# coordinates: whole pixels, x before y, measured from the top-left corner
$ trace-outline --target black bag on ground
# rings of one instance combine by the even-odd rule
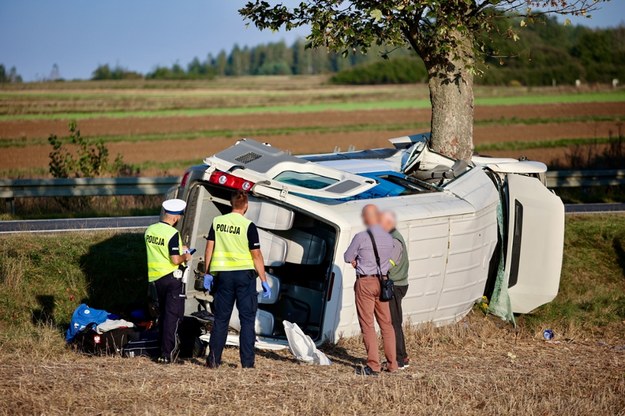
[[[95,330],[95,324],[92,324],[76,335],[72,343],[73,348],[84,353],[94,355],[111,355],[120,354],[128,343],[130,339],[134,337],[135,330],[131,328],[117,328],[99,335]]]
[[[204,352],[204,346],[199,338],[203,333],[202,329],[203,324],[195,318],[184,317],[179,323],[178,332],[180,344],[179,358],[195,358],[201,356]]]
[[[391,300],[394,296],[394,283],[388,276],[384,277],[381,271],[381,265],[376,243],[373,235],[371,231],[367,229],[367,232],[371,239],[377,266],[378,270],[378,275],[380,283],[381,290],[380,291],[380,301],[386,302]]]
[[[125,357],[138,357],[143,356],[153,358],[158,358],[160,355],[159,331],[155,329],[150,329],[152,330],[135,331],[131,338],[122,349],[122,355]]]

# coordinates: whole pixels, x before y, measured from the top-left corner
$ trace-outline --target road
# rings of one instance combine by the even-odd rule
[[[625,212],[625,203],[591,203],[587,204],[565,204],[565,210],[567,214],[601,214],[610,213]]]
[[[154,222],[158,221],[158,216],[141,216],[139,217],[113,217],[91,218],[60,219],[30,220],[0,221],[0,234],[41,233],[72,232],[77,231],[120,230],[141,231]],[[601,203],[597,204],[569,204],[565,205],[566,214],[599,214],[625,212],[625,203],[606,204]]]

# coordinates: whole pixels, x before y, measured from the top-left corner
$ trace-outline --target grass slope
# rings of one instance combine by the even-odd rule
[[[83,300],[95,307],[105,308],[110,311],[123,311],[125,307],[142,302],[146,293],[145,272],[145,256],[142,235],[137,233],[86,232],[51,235],[25,235],[0,237],[0,310],[5,312],[0,316],[0,325],[12,327],[18,326],[32,328],[40,323],[50,321],[62,327],[68,323],[74,308]],[[565,255],[560,294],[555,300],[524,320],[534,328],[538,325],[570,325],[583,330],[609,326],[625,319],[625,215],[606,216],[573,216],[567,218]]]
[[[524,317],[525,322],[535,327],[549,323],[565,332],[574,328],[583,332],[600,334],[606,328],[617,328],[621,335],[625,317],[625,215],[599,216],[567,216],[564,258],[559,296],[552,302],[542,307],[532,315]]]

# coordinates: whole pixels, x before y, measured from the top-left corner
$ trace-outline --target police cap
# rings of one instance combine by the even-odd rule
[[[162,206],[166,213],[173,215],[182,215],[186,207],[186,201],[179,199],[170,199],[163,202]]]

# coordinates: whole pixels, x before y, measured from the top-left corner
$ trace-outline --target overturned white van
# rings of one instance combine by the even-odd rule
[[[453,160],[429,150],[427,134],[392,139],[393,148],[294,157],[286,152],[257,141],[244,139],[187,171],[175,195],[187,201],[188,207],[183,221],[179,226],[184,244],[199,250],[189,268],[201,275],[206,238],[214,216],[229,212],[229,196],[234,189],[250,191],[250,206],[246,216],[258,225],[264,258],[273,294],[271,299],[260,299],[255,332],[266,342],[284,342],[283,320],[295,322],[318,343],[359,333],[353,290],[355,276],[353,268],[342,261],[342,255],[354,235],[364,229],[359,215],[363,205],[373,203],[397,214],[399,230],[405,238],[410,265],[410,287],[404,303],[405,318],[415,324],[430,322],[439,325],[455,322],[469,312],[473,304],[485,294],[490,296],[497,282],[506,286],[513,313],[527,313],[553,299],[558,291],[563,251],[564,207],[560,199],[544,186],[546,165],[536,162],[476,157],[469,163]],[[210,306],[210,296],[189,282],[187,286],[186,315]],[[235,312],[231,325],[236,328],[238,324]]]

